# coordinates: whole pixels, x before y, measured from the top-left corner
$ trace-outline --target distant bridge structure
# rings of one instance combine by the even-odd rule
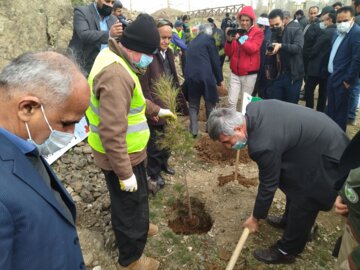
[[[188,14],[193,18],[204,18],[218,16],[222,16],[226,14],[224,13],[237,14],[245,5],[243,4],[239,4],[241,5],[232,5],[220,7],[213,8],[209,8],[198,10],[190,11],[186,14]]]

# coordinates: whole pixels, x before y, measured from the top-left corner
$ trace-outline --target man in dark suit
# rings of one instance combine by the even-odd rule
[[[172,51],[169,47],[171,41],[173,24],[169,21],[163,19],[158,21],[157,26],[160,37],[160,50],[154,55],[153,60],[147,69],[145,74],[140,78],[141,87],[145,98],[151,101],[161,107],[166,109],[166,105],[160,100],[156,91],[155,86],[161,76],[167,76],[172,79],[173,86],[179,89],[180,85],[174,61],[174,55]],[[165,182],[161,175],[161,171],[167,174],[174,175],[176,171],[170,167],[167,160],[170,158],[170,151],[167,149],[161,149],[158,142],[165,132],[166,121],[163,119],[154,119],[148,118],[148,122],[150,131],[150,138],[147,147],[147,174],[150,178],[148,182],[149,189],[154,193],[164,186]],[[179,92],[177,100],[178,110],[184,115],[188,115],[188,110],[185,98],[182,92]]]
[[[198,134],[198,123],[197,123],[201,97],[203,97],[205,101],[206,113],[206,117],[208,117],[211,111],[215,106],[218,101],[217,85],[222,87],[223,80],[223,76],[221,68],[220,61],[214,39],[212,37],[212,29],[210,24],[204,24],[199,27],[199,35],[189,44],[186,56],[185,77],[185,85],[187,92],[189,104],[190,124],[190,131],[195,138]]]
[[[253,232],[258,231],[258,220],[266,218],[277,188],[281,189],[287,197],[287,211],[283,219],[282,224],[285,230],[281,239],[271,247],[263,250],[257,250],[253,253],[256,259],[269,263],[291,263],[295,261],[295,256],[303,251],[309,234],[319,211],[329,211],[337,195],[336,188],[340,188],[348,173],[339,169],[338,164],[341,156],[349,141],[344,132],[326,115],[301,106],[275,100],[266,100],[250,103],[247,107],[245,116],[238,112],[232,112],[226,109],[217,109],[212,112],[208,121],[208,131],[210,137],[223,143],[226,147],[238,150],[248,145],[248,151],[250,156],[257,164],[259,168],[259,187],[253,212],[243,225]]]
[[[321,14],[321,21],[318,26],[324,31],[321,35],[317,37],[316,41],[310,50],[308,63],[307,70],[307,74],[305,88],[305,94],[306,106],[310,108],[314,108],[314,92],[317,85],[319,85],[318,91],[319,95],[318,94],[317,110],[322,112],[325,110],[327,93],[326,95],[327,83],[327,79],[329,75],[327,68],[327,63],[328,63],[330,54],[332,39],[336,31],[336,14],[334,10],[330,7],[324,7]]]
[[[3,113],[0,114],[0,269],[22,270],[57,269],[85,269],[76,229],[76,211],[73,201],[48,164],[42,156],[55,152],[72,140],[75,124],[82,118],[89,103],[90,93],[88,83],[77,66],[71,61],[62,55],[52,52],[42,52],[38,53],[28,53],[18,57],[5,67],[0,74],[0,104]]]
[[[328,70],[331,75],[328,80],[327,90],[328,96],[328,104],[327,113],[345,132],[346,128],[348,115],[349,96],[354,87],[358,84],[360,68],[360,26],[354,22],[354,9],[348,5],[337,10],[337,34],[333,42],[328,65]]]
[[[95,2],[85,6],[81,6],[74,9],[73,26],[73,35],[69,45],[69,50],[73,52],[77,60],[88,75],[96,57],[102,48],[107,47],[109,37],[118,38],[122,33],[122,28],[121,24],[115,16],[111,15],[114,0],[95,0]]]

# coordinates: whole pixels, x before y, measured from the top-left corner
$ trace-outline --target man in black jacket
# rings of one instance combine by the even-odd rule
[[[327,211],[331,209],[337,195],[336,189],[340,188],[347,175],[347,171],[343,171],[338,168],[340,158],[349,141],[345,133],[326,115],[301,106],[275,100],[264,100],[251,103],[247,106],[246,115],[226,109],[215,109],[211,114],[207,123],[209,135],[212,139],[220,141],[228,148],[239,150],[247,145],[250,157],[257,163],[259,170],[259,185],[253,212],[243,225],[253,232],[258,231],[258,221],[267,217],[275,193],[278,188],[284,192],[288,200],[287,211],[282,223],[284,230],[283,236],[275,245],[263,250],[257,250],[253,253],[256,259],[269,263],[291,263],[295,261],[295,256],[303,251],[309,234],[319,211]]]
[[[355,21],[359,26],[360,24],[360,0],[353,0],[352,3],[354,7],[356,15],[355,20]]]
[[[81,67],[85,70],[88,75],[97,55],[101,49],[107,47],[109,37],[119,37],[122,33],[122,27],[115,16],[111,15],[114,0],[95,0],[95,2],[85,6],[76,7],[74,10],[73,27],[73,35],[68,48],[75,56]]]
[[[308,24],[309,23],[305,15],[303,10],[297,10],[294,15],[294,20],[297,20],[303,30],[305,29],[305,28]]]
[[[319,85],[318,93],[319,93],[318,97],[317,110],[323,112],[325,108],[326,102],[326,95],[327,79],[329,75],[327,68],[327,64],[329,59],[332,41],[332,39],[336,31],[336,14],[332,7],[325,7],[321,14],[321,21],[319,25],[321,29],[325,32],[317,38],[315,43],[310,50],[310,61],[308,62],[307,73],[305,88],[305,94],[306,106],[310,108],[314,108],[314,92],[317,85]]]
[[[305,27],[304,32],[304,37],[303,56],[304,68],[305,76],[307,76],[307,70],[308,64],[310,60],[311,49],[312,47],[315,43],[318,37],[322,34],[323,30],[320,29],[319,25],[319,21],[317,16],[319,12],[319,7],[315,6],[313,6],[309,8],[309,24]],[[302,96],[306,95],[304,94],[306,93],[302,92]],[[306,77],[305,80],[306,82]]]
[[[303,34],[300,25],[297,23],[289,23],[285,26],[284,14],[282,10],[278,9],[273,9],[269,15],[269,22],[272,33],[272,44],[273,48],[267,50],[267,55],[279,57],[280,63],[280,67],[278,71],[278,75],[272,82],[268,89],[268,96],[273,99],[277,99],[293,103],[297,103],[299,99],[299,95],[303,77],[304,77],[304,68],[302,55],[303,43]]]

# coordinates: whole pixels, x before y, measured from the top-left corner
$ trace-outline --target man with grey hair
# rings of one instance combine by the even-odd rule
[[[347,171],[339,169],[338,164],[341,156],[349,141],[345,133],[326,115],[301,106],[275,100],[266,100],[250,103],[247,107],[245,116],[238,112],[228,109],[217,108],[211,113],[207,124],[209,135],[213,140],[218,140],[228,148],[239,150],[247,145],[250,157],[257,163],[259,170],[259,185],[253,212],[243,225],[253,232],[258,231],[258,220],[267,218],[268,224],[285,229],[282,238],[269,248],[255,251],[253,256],[257,259],[266,263],[294,263],[296,255],[302,252],[319,211],[327,211],[331,209],[337,195],[336,189],[341,187],[347,175]],[[287,205],[283,217],[268,216],[268,212],[277,188],[281,189],[287,197]]]
[[[300,23],[294,20],[293,17],[292,17],[290,12],[286,10],[283,11],[284,17],[284,23],[285,27],[301,27]]]
[[[0,106],[2,110],[0,117],[0,248],[0,269],[11,269],[15,270],[26,269],[85,269],[76,229],[76,212],[74,202],[43,157],[56,151],[66,145],[72,140],[75,124],[82,118],[89,103],[90,94],[89,87],[85,78],[75,64],[63,55],[54,52],[25,53],[8,64],[0,74]]]
[[[212,36],[212,28],[210,24],[204,24],[199,26],[199,35],[189,44],[186,56],[185,77],[185,86],[187,91],[187,95],[189,103],[190,125],[190,131],[195,138],[198,134],[198,128],[197,117],[199,110],[201,97],[205,99],[206,114],[207,118],[218,101],[217,85],[222,87],[223,77],[220,61],[214,39]]]

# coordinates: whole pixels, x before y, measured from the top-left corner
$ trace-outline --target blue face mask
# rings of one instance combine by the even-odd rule
[[[245,141],[239,140],[232,146],[232,149],[237,150],[239,150],[245,148],[247,144],[247,138]]]
[[[53,129],[52,128],[49,123],[44,111],[43,107],[41,104],[41,109],[45,120],[48,126],[51,131],[50,135],[42,144],[38,144],[34,141],[32,139],[30,131],[26,122],[25,123],[29,138],[28,141],[35,145],[39,151],[40,155],[47,155],[52,154],[68,145],[72,140],[74,136],[73,134],[65,132],[58,131]]]
[[[153,56],[145,55],[147,54],[142,54],[139,62],[138,63],[134,62],[133,62],[136,67],[142,69],[146,68],[151,64],[153,60]]]

